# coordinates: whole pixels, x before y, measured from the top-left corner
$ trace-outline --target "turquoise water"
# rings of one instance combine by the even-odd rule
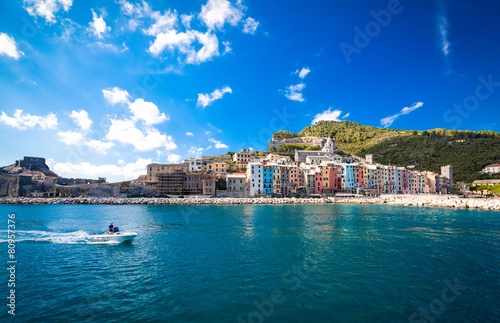
[[[7,215],[14,212],[18,240],[16,244],[16,321],[21,322],[376,322],[500,322],[500,212],[401,207],[328,204],[324,205],[284,206],[243,205],[231,206],[188,206],[0,205],[0,215],[4,228],[0,228],[0,263],[7,268]],[[139,236],[131,243],[113,244],[92,244],[87,241],[89,233],[105,231],[110,221],[123,230],[139,232]],[[0,274],[1,321],[10,320],[6,298],[9,294],[7,269]]]

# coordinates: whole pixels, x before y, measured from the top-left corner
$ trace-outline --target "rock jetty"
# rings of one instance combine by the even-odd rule
[[[70,197],[48,198],[14,197],[8,197],[0,198],[0,204],[98,204],[121,205],[138,204],[161,205],[229,205],[250,204],[271,205],[294,204],[315,204],[332,203],[355,204],[379,204],[405,206],[432,207],[436,207],[462,209],[480,209],[500,211],[500,199],[489,199],[459,198],[455,196],[425,195],[383,195],[376,198],[341,198],[335,197],[313,198],[193,198],[120,198],[110,197],[106,198],[96,197]]]

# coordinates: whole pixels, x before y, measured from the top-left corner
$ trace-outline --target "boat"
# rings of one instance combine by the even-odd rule
[[[91,242],[105,242],[114,241],[119,242],[130,241],[134,239],[138,234],[134,232],[129,232],[123,231],[125,232],[116,232],[111,234],[107,233],[99,234],[91,234],[89,238],[90,243]]]

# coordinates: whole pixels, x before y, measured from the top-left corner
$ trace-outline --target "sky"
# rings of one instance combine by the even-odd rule
[[[245,148],[264,151],[274,131],[285,130],[297,132],[319,120],[352,121],[371,126],[423,130],[436,128],[500,131],[500,27],[500,1],[448,0],[358,0],[305,1],[285,0],[261,1],[239,0],[167,1],[17,0],[0,2],[0,165],[9,165],[26,156],[45,157],[52,170],[61,176],[95,178],[102,175],[112,182],[135,178],[145,173],[148,163],[175,163],[190,157],[220,154]]]

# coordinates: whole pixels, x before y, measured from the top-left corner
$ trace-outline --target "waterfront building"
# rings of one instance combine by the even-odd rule
[[[158,183],[158,174],[163,174],[167,175],[175,173],[180,173],[184,174],[189,172],[189,163],[169,164],[162,164],[155,163],[147,165],[146,183]]]
[[[264,166],[263,167],[263,185],[264,183],[263,189],[263,193],[266,195],[272,195],[273,193],[273,166],[271,165],[266,165]]]
[[[227,174],[226,179],[227,180],[226,185],[226,194],[228,197],[241,198],[246,197],[246,174]]]
[[[451,191],[453,187],[453,169],[451,165],[447,165],[445,166],[441,166],[441,175],[448,179],[449,185],[448,187],[450,190]]]
[[[250,163],[248,165],[246,178],[249,185],[249,192],[250,196],[262,195],[264,193],[263,178],[263,163]]]

